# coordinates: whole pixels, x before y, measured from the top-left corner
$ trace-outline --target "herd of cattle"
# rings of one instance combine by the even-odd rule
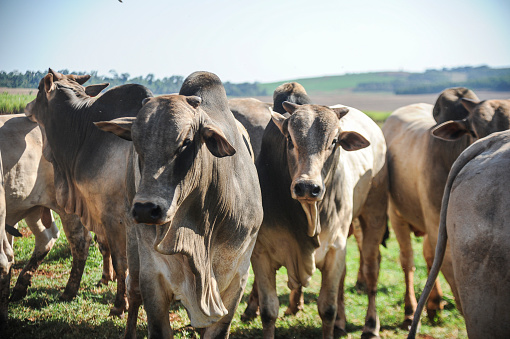
[[[59,213],[73,256],[71,273],[62,298],[69,301],[77,295],[93,231],[104,256],[103,281],[117,279],[117,295],[110,314],[121,316],[128,311],[125,338],[135,338],[139,306],[145,305],[150,339],[172,337],[168,314],[171,303],[178,300],[186,307],[192,326],[202,329],[203,338],[228,337],[234,314],[245,289],[250,262],[256,277],[243,320],[261,316],[264,338],[274,338],[279,305],[276,289],[276,272],[282,265],[287,269],[291,300],[286,314],[296,314],[303,306],[302,288],[307,286],[316,267],[322,271],[322,283],[317,303],[324,339],[346,331],[346,316],[343,295],[347,238],[356,228],[361,261],[359,278],[366,287],[368,304],[362,338],[379,337],[380,325],[376,310],[376,294],[381,256],[379,252],[389,218],[400,247],[400,259],[406,282],[404,325],[415,335],[421,311],[428,296],[427,311],[431,318],[442,307],[437,275],[441,269],[466,320],[468,335],[473,338],[510,336],[510,216],[508,187],[510,156],[510,100],[481,100],[467,88],[449,88],[441,93],[435,105],[415,104],[397,109],[380,128],[360,110],[340,105],[329,107],[313,104],[301,84],[287,83],[275,89],[272,105],[253,99],[228,99],[219,77],[209,72],[194,72],[184,82],[179,93],[154,97],[147,88],[131,83],[102,92],[109,84],[83,86],[90,76],[63,75],[50,69],[39,85],[37,98],[26,106],[25,115],[0,116],[0,162],[0,334],[7,328],[8,302],[25,297],[31,277],[60,234],[49,209]],[[18,233],[14,225],[23,218],[35,236],[35,248],[10,295],[10,273],[14,258],[11,235]],[[423,253],[431,273],[418,305],[413,288],[414,263],[409,233],[424,235]]]

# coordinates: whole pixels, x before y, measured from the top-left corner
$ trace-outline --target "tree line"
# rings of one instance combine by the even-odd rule
[[[89,74],[91,77],[87,84],[110,83],[110,87],[131,83],[143,85],[150,89],[155,94],[175,93],[179,91],[184,80],[184,76],[175,75],[160,79],[155,78],[154,74],[149,74],[145,76],[131,77],[129,73],[124,73],[118,74],[115,70],[111,70],[109,76],[98,75],[98,71],[86,72],[73,72],[66,69],[58,71],[63,74],[73,74],[80,75]],[[48,73],[45,71],[27,71],[23,73],[16,71],[8,72],[0,71],[0,87],[19,88],[37,88],[41,79]],[[262,88],[259,83],[235,83],[225,82],[224,86],[228,96],[263,96],[268,95],[266,89]]]
[[[384,92],[392,92],[396,94],[414,94],[437,93],[448,87],[466,87],[475,90],[510,91],[510,68],[503,68],[497,69],[486,66],[478,67],[462,67],[438,70],[428,70],[423,73],[409,73],[405,76],[401,77],[389,82],[371,82],[358,84],[354,90],[361,92],[373,92],[377,91]]]

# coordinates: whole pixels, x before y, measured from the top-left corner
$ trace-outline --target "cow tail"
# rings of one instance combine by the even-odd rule
[[[429,273],[426,283],[419,300],[416,311],[415,311],[412,324],[407,339],[415,339],[422,311],[431,292],[433,286],[441,268],[446,250],[447,240],[448,239],[446,223],[447,211],[452,185],[457,176],[466,164],[481,153],[486,149],[486,143],[481,143],[479,142],[474,144],[466,150],[457,158],[450,171],[444,191],[441,207],[437,244],[436,245],[434,261]]]

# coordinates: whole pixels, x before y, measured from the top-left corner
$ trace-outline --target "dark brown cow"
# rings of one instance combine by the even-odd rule
[[[246,283],[251,254],[262,219],[262,203],[256,170],[247,146],[234,117],[229,109],[223,84],[216,75],[206,72],[195,72],[184,81],[179,95],[165,95],[144,100],[144,104],[136,118],[123,118],[96,124],[101,128],[133,142],[129,195],[132,216],[138,224],[128,227],[129,297],[130,304],[126,337],[134,337],[138,310],[143,300],[148,319],[149,338],[168,338],[173,334],[168,317],[169,305],[175,300],[180,300],[187,310],[192,326],[205,329],[203,335],[206,339],[228,337],[230,325]]]
[[[116,87],[99,96],[91,97],[82,85],[90,76],[63,75],[50,69],[49,73],[40,81],[37,98],[26,106],[26,115],[40,124],[44,139],[43,152],[45,158],[53,165],[56,196],[57,203],[68,213],[77,214],[88,229],[97,234],[100,239],[106,239],[111,252],[113,264],[117,275],[117,296],[111,314],[122,315],[127,307],[125,281],[127,268],[126,251],[126,220],[124,199],[126,194],[126,160],[131,149],[131,143],[101,131],[95,127],[94,122],[126,116],[135,116],[142,105],[142,100],[153,95],[148,89],[139,85],[125,85]]]

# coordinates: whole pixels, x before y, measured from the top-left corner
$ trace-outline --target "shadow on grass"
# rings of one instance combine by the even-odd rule
[[[63,321],[39,321],[41,320],[32,321],[29,319],[22,320],[14,319],[10,319],[7,331],[7,338],[23,339],[46,338],[72,339],[85,338],[121,338],[125,329],[125,325],[118,325],[111,320],[107,319],[98,325],[94,325],[84,322],[80,323]],[[147,334],[147,330],[146,326],[139,323],[137,327],[137,337],[144,338]]]

